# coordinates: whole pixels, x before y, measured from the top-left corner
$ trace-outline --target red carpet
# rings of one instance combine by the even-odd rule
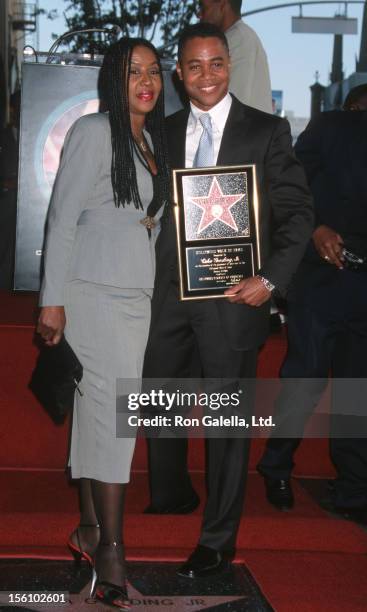
[[[64,542],[78,519],[76,487],[68,485],[63,471],[67,446],[67,427],[55,427],[30,393],[27,386],[37,352],[32,344],[35,297],[0,295],[0,339],[1,363],[0,396],[0,484],[2,495],[0,502],[0,556],[31,556],[51,558],[70,558]],[[342,610],[349,612],[366,609],[367,593],[366,569],[367,533],[352,523],[332,518],[320,509],[295,478],[296,508],[290,513],[280,513],[272,509],[265,501],[262,479],[256,474],[250,473],[244,516],[239,533],[237,561],[245,562],[275,609],[281,612],[295,611],[306,612]],[[145,444],[140,439],[134,462],[134,471],[128,493],[125,529],[128,558],[137,560],[180,560],[185,558],[196,542],[200,527],[201,508],[191,515],[178,518],[142,515],[142,510],[148,501],[147,494]],[[316,477],[333,475],[325,440],[304,440],[296,457],[297,467],[296,474]],[[259,375],[263,377],[275,377],[286,348],[284,334],[271,337],[260,356]],[[196,486],[204,498],[202,442],[193,440],[190,459]],[[251,462],[252,471],[261,453],[264,440],[255,440],[252,445]]]
[[[248,567],[263,591],[268,597],[274,609],[278,612],[365,612],[367,599],[367,556],[345,553],[328,553],[316,554],[308,552],[299,552],[249,551],[246,556],[246,562]]]
[[[265,501],[261,477],[251,473],[245,507],[245,519],[241,525],[238,541],[238,559],[246,559],[246,550],[285,550],[358,553],[363,555],[367,550],[367,536],[354,524],[341,520],[329,520],[328,515],[319,509],[296,481],[295,488],[297,503],[294,512],[283,514],[273,510]],[[0,528],[0,542],[8,548],[21,545],[31,554],[42,555],[44,547],[51,545],[58,548],[58,555],[67,555],[66,539],[78,517],[76,490],[75,486],[67,486],[63,472],[35,472],[3,471],[0,475],[1,490],[9,492],[0,505],[2,517]],[[194,513],[180,518],[180,526],[177,530],[177,516],[150,516],[141,514],[148,500],[146,474],[134,473],[128,494],[126,514],[126,541],[129,557],[135,559],[143,559],[147,557],[159,560],[182,559],[195,544],[200,529],[201,507]],[[198,473],[193,476],[195,485],[204,499],[203,475]],[[164,533],[164,545],[162,545],[162,533]]]
[[[14,295],[9,292],[0,291],[0,357],[1,371],[0,394],[0,467],[26,468],[64,468],[67,451],[67,426],[56,427],[37,402],[27,387],[37,354],[37,347],[33,344],[35,312],[37,300],[33,294]],[[323,476],[330,476],[334,473],[328,457],[326,440],[304,440],[296,456],[296,475]],[[277,377],[280,364],[286,349],[285,334],[273,335],[261,352],[259,363],[259,376],[264,378]],[[198,441],[193,441],[191,450],[190,461],[192,469],[202,469],[202,444]],[[146,469],[145,446],[140,440],[134,459],[133,468],[137,470]],[[253,469],[261,455],[265,441],[258,439],[253,442],[249,469]],[[30,441],[31,431],[37,432],[37,438]]]

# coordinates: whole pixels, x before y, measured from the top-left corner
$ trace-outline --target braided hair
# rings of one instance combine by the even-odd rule
[[[135,144],[131,128],[129,108],[129,78],[132,53],[135,47],[144,46],[153,52],[161,71],[160,59],[154,46],[144,39],[124,37],[109,47],[105,55],[100,74],[99,86],[104,110],[108,110],[111,129],[112,147],[112,158],[111,175],[114,198],[116,207],[123,206],[132,202],[137,209],[143,209],[138,189],[134,155]],[[168,202],[170,198],[170,175],[164,123],[164,95],[163,86],[154,108],[146,117],[145,126],[151,136],[154,149],[154,154],[158,172],[157,176],[153,176],[153,200],[148,210],[148,214],[154,215],[160,207]]]

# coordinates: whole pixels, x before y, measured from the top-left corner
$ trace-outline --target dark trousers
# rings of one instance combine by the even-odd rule
[[[258,466],[259,471],[264,475],[275,478],[288,479],[294,466],[293,455],[301,440],[306,422],[316,406],[327,384],[330,370],[335,378],[365,378],[367,374],[367,315],[363,313],[349,317],[318,312],[298,304],[290,304],[288,315],[288,352],[281,370],[282,388],[275,405],[274,420],[276,427],[275,435],[268,440],[265,452]],[[343,414],[348,412],[348,406],[340,406],[336,384],[333,393],[333,409],[330,419],[330,454],[338,475],[335,485],[335,503],[340,506],[355,507],[367,505],[367,408],[364,416],[353,416],[353,404],[351,408],[351,415]],[[351,437],[343,437],[343,431],[346,436],[348,431],[353,433]]]
[[[192,361],[198,354],[203,378],[255,378],[257,350],[245,351],[235,351],[229,345],[219,319],[217,305],[211,300],[196,302],[179,302],[176,284],[172,283],[160,313],[153,320],[145,358],[144,378],[183,378],[192,376]],[[250,440],[245,438],[231,438],[219,437],[206,439],[206,474],[207,496],[199,543],[230,554],[233,550],[243,507]],[[151,502],[157,508],[182,502],[192,494],[192,487],[187,468],[188,441],[184,438],[169,439],[149,439],[148,444]]]

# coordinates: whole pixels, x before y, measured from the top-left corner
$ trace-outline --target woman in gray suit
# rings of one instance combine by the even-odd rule
[[[38,331],[49,345],[58,344],[63,332],[83,365],[82,396],[76,395],[72,429],[70,461],[72,477],[80,479],[80,525],[70,536],[69,545],[76,557],[87,559],[94,567],[94,593],[105,603],[123,609],[127,601],[122,533],[122,520],[125,485],[128,481],[135,439],[116,437],[116,378],[140,379],[150,320],[150,302],[154,280],[154,216],[158,219],[169,196],[169,176],[164,129],[164,107],[161,68],[156,49],[145,40],[124,38],[112,46],[106,54],[101,74],[108,114],[100,113],[85,116],[76,121],[67,135],[49,210]]]

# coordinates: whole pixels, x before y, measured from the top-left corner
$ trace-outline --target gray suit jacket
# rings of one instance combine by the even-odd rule
[[[47,222],[47,233],[44,260],[44,274],[39,305],[64,305],[65,282],[76,279],[123,288],[152,288],[154,283],[154,237],[150,241],[146,228],[139,222],[145,215],[144,211],[136,209],[133,204],[119,208],[115,208],[111,179],[111,166],[112,152],[110,126],[107,114],[96,113],[84,116],[76,121],[66,136],[60,165],[53,190]],[[136,156],[135,160],[139,192],[145,210],[153,196],[152,177]]]

